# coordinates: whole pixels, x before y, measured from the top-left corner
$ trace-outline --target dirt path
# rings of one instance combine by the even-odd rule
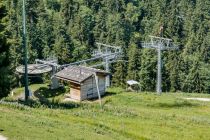
[[[210,102],[210,98],[186,98],[184,99],[191,100],[196,100],[201,101]]]
[[[1,135],[0,136],[0,140],[7,140],[7,138]]]

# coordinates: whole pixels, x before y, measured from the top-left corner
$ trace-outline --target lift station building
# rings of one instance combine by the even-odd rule
[[[110,74],[109,73],[105,71],[93,68],[86,67],[82,66],[69,66],[67,67],[55,74],[55,77],[61,80],[67,81],[69,83],[70,89],[70,97],[75,100],[79,100],[80,101],[93,98],[97,98],[98,96],[96,79],[98,82],[98,86],[100,94],[100,95],[104,95],[105,93],[106,88],[105,84],[106,76]]]

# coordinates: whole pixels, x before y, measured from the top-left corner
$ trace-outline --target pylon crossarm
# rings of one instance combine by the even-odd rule
[[[49,65],[57,67],[59,67],[61,66],[54,61],[41,60],[37,59],[36,59],[35,62],[38,63]]]
[[[110,45],[97,42],[96,43],[97,45],[101,47],[102,46],[103,46],[115,49],[121,49],[121,47],[117,46],[112,46]]]
[[[156,49],[157,47],[152,44],[154,43],[143,43],[142,46],[144,48],[151,48]]]
[[[157,74],[157,87],[156,87],[158,95],[159,94],[161,94],[162,90],[162,83],[161,66],[162,65],[161,58],[161,51],[166,50],[174,50],[179,48],[172,43],[172,39],[165,38],[161,37],[153,36],[149,36],[151,41],[150,43],[142,43],[142,46],[145,48],[156,49],[158,54],[158,58],[157,65],[158,69]]]
[[[166,47],[161,50],[176,50],[180,48],[177,47]]]
[[[160,37],[149,35],[149,37],[155,39],[159,40],[163,40],[172,41],[172,39]]]
[[[175,50],[179,49],[178,46],[175,45],[171,42],[168,43],[170,44],[164,45],[166,46],[161,49],[163,50]]]

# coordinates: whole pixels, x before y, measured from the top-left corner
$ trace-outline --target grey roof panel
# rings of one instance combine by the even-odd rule
[[[42,64],[28,64],[27,67],[29,76],[30,75],[37,75],[45,73],[52,71],[52,67],[48,65]],[[25,66],[23,65],[18,67],[17,66],[16,71],[19,73],[24,74],[25,72]]]
[[[81,83],[82,82],[91,76],[95,74],[93,73],[100,73],[106,75],[110,74],[102,70],[92,68],[81,66],[68,66],[54,75],[58,78],[62,78],[64,79],[73,81]]]

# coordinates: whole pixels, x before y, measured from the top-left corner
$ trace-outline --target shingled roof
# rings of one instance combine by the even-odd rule
[[[59,79],[61,79],[69,81],[76,83],[81,83],[87,79],[92,76],[96,73],[97,74],[102,74],[106,75],[110,74],[105,71],[98,69],[92,68],[81,66],[69,66],[67,67],[55,74],[55,78],[56,77]]]

